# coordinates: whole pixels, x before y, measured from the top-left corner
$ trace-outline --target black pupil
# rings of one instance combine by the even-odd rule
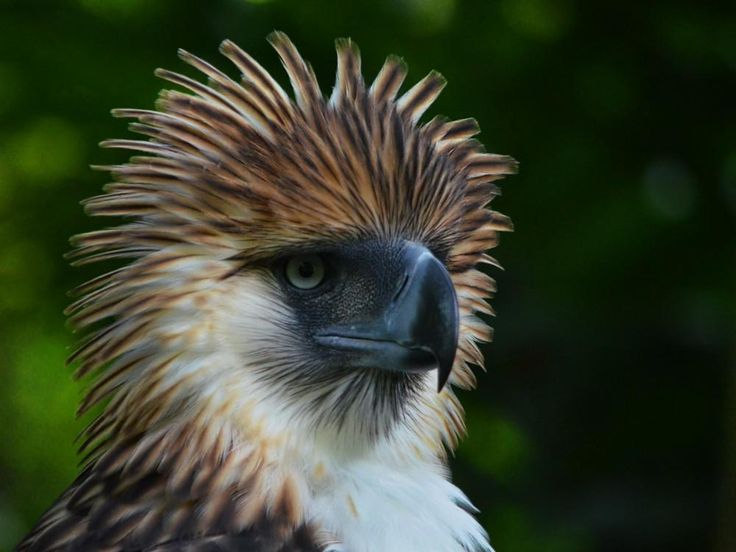
[[[308,261],[304,261],[299,264],[297,271],[300,277],[307,279],[312,277],[315,273],[315,269],[314,264]]]

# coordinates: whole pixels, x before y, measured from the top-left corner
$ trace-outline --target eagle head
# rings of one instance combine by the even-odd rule
[[[331,96],[323,97],[312,70],[285,35],[275,32],[269,39],[279,55],[293,87],[294,99],[251,57],[228,40],[220,50],[241,72],[240,82],[183,50],[179,57],[208,77],[208,84],[162,69],[157,75],[189,91],[162,91],[156,110],[114,110],[115,116],[135,118],[130,128],[147,140],[107,140],[102,146],[142,151],[126,164],[105,168],[115,177],[104,195],[86,201],[86,210],[93,215],[128,217],[127,224],[75,237],[77,263],[127,257],[133,262],[82,287],[83,297],[70,308],[72,322],[80,327],[107,321],[72,357],[81,361],[81,374],[106,365],[105,376],[93,387],[81,409],[113,395],[105,415],[125,424],[149,424],[178,412],[222,412],[245,430],[280,420],[280,431],[295,427],[312,434],[356,441],[390,437],[399,427],[452,445],[461,428],[461,416],[450,386],[470,387],[474,379],[468,364],[483,362],[476,343],[490,339],[490,329],[477,318],[495,285],[477,266],[496,262],[484,253],[497,243],[497,232],[511,229],[508,218],[485,207],[498,192],[493,182],[516,169],[510,157],[486,153],[473,136],[479,131],[473,119],[450,121],[437,117],[422,125],[418,120],[444,87],[445,80],[435,71],[397,98],[407,70],[400,59],[390,56],[371,85],[364,83],[358,49],[350,40],[337,40],[337,77]]]
[[[474,137],[479,131],[474,119],[450,121],[438,116],[423,124],[419,119],[441,91],[446,81],[435,71],[398,96],[407,71],[400,58],[389,57],[372,83],[364,83],[358,49],[350,40],[337,40],[337,79],[329,97],[323,96],[312,70],[284,34],[270,36],[294,90],[290,96],[260,64],[229,40],[220,49],[241,74],[238,80],[184,50],[180,58],[206,77],[206,81],[160,69],[156,73],[178,89],[162,91],[155,110],[119,109],[113,115],[134,119],[129,128],[144,138],[108,140],[102,146],[138,151],[127,163],[101,168],[113,174],[104,194],[84,202],[91,215],[125,217],[122,224],[74,237],[73,263],[127,259],[127,263],[80,286],[68,313],[74,327],[87,329],[87,336],[70,359],[79,365],[77,376],[96,374],[79,412],[103,404],[82,439],[89,466],[61,506],[76,516],[70,526],[76,535],[95,528],[94,505],[137,473],[145,483],[146,517],[159,506],[200,512],[175,535],[211,531],[209,514],[229,496],[232,528],[255,527],[258,510],[293,520],[290,528],[314,518],[309,508],[326,473],[348,475],[333,459],[374,457],[387,465],[404,466],[412,462],[428,466],[439,493],[455,504],[464,500],[446,481],[441,461],[463,430],[462,411],[452,389],[473,387],[471,364],[483,364],[478,343],[490,340],[491,330],[477,315],[491,312],[487,302],[495,282],[478,268],[496,261],[485,252],[496,245],[499,231],[511,230],[510,219],[486,207],[499,192],[494,182],[516,170],[511,157],[487,153]],[[448,517],[476,531],[459,508],[447,506]],[[370,498],[350,498],[350,511],[370,508]],[[365,473],[355,476],[369,495],[373,490]],[[126,537],[143,544],[142,535],[127,527]],[[148,488],[161,479],[167,483],[155,493]],[[189,498],[174,508],[172,496]]]

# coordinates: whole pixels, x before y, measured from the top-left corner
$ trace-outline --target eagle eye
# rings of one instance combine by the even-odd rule
[[[298,255],[288,259],[285,266],[285,272],[286,280],[294,287],[301,290],[308,290],[313,289],[320,285],[325,279],[326,271],[325,263],[319,255]]]

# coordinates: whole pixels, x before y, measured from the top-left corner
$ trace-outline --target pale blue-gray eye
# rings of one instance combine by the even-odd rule
[[[298,289],[307,290],[312,289],[321,284],[325,277],[325,265],[322,259],[316,255],[299,255],[291,258],[287,261],[285,272],[286,278],[289,283]]]

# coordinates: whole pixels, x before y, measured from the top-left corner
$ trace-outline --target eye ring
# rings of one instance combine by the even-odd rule
[[[324,281],[326,274],[326,265],[322,258],[317,255],[311,254],[309,255],[297,255],[290,258],[286,261],[284,272],[287,282],[292,286],[300,290],[310,290],[316,288]]]

